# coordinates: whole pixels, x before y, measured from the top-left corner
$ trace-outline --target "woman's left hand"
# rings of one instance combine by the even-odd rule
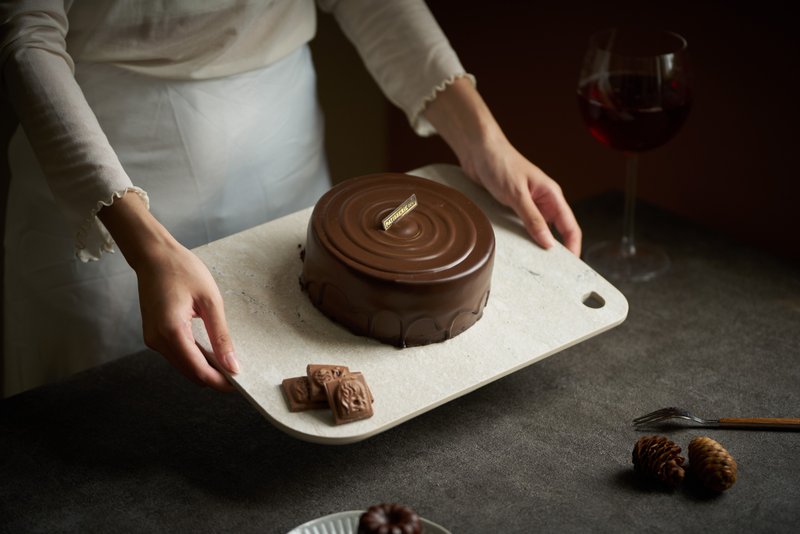
[[[514,210],[520,218],[532,239],[544,248],[550,248],[554,242],[551,225],[560,233],[566,247],[577,256],[580,256],[582,235],[580,228],[558,184],[538,167],[532,163],[514,148],[505,136],[483,100],[470,81],[463,77],[456,80],[436,96],[426,109],[424,115],[454,151],[462,168],[469,177],[482,185],[500,202]]]
[[[582,232],[563,194],[560,186],[550,177],[516,150],[506,139],[502,138],[478,150],[474,150],[464,169],[469,177],[479,183],[501,203],[511,208],[520,218],[530,236],[543,248],[550,248],[554,242],[551,225],[559,232],[566,247],[578,257],[581,251]]]

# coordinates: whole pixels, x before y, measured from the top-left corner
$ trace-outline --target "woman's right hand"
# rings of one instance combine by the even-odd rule
[[[202,260],[176,242],[150,251],[151,259],[136,266],[144,339],[147,346],[161,353],[170,363],[189,379],[201,385],[206,385],[222,391],[229,391],[233,389],[221,372],[214,366],[221,366],[234,375],[239,370],[225,318],[222,298],[216,284]],[[204,322],[216,361],[208,361],[195,342],[192,330],[192,318],[200,317]]]
[[[147,209],[137,194],[129,192],[108,207],[101,208],[98,216],[112,235],[126,259],[137,274],[144,340],[147,346],[159,352],[186,377],[195,382],[222,391],[232,391],[232,387],[219,368],[235,374],[239,369],[225,318],[223,302],[215,281],[202,261],[190,251],[178,243]],[[207,358],[196,344],[192,331],[192,318],[202,318],[214,353]]]

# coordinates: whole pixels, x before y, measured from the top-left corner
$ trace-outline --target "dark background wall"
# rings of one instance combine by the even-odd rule
[[[575,92],[578,73],[588,36],[595,30],[621,23],[648,23],[681,32],[688,40],[693,73],[694,105],[686,124],[672,142],[641,157],[639,197],[711,228],[800,263],[800,174],[797,170],[800,151],[796,129],[800,121],[800,33],[784,2],[673,1],[669,2],[564,0],[560,2],[431,0],[430,7],[467,69],[478,77],[478,87],[513,144],[560,183],[572,203],[611,188],[623,188],[623,157],[590,138],[577,111]],[[321,13],[318,34],[312,45],[319,76],[320,99],[326,114],[328,155],[334,180],[371,172],[408,170],[434,162],[456,162],[440,138],[419,139],[412,133],[403,114],[387,103],[330,16]],[[5,109],[0,126],[0,146],[5,146],[11,118]],[[0,159],[0,186],[5,182],[4,150]]]
[[[711,228],[794,261],[800,261],[800,218],[797,205],[800,194],[796,125],[800,122],[798,57],[800,42],[795,22],[782,3],[686,2],[575,1],[547,2],[460,2],[444,0],[428,4],[468,70],[476,75],[480,91],[513,144],[560,183],[571,203],[612,188],[622,189],[624,172],[622,156],[591,139],[578,113],[575,94],[578,72],[589,35],[596,30],[622,23],[646,23],[677,31],[688,39],[693,77],[693,109],[681,132],[667,145],[641,156],[639,197]],[[361,66],[359,59],[329,16],[321,15],[319,36],[313,45],[319,69],[321,100],[328,119],[328,154],[335,179],[382,170],[403,171],[434,162],[456,162],[440,138],[419,139],[412,133],[403,114],[386,103]]]

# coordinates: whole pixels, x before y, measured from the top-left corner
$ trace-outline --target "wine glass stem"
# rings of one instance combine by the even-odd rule
[[[623,257],[630,257],[636,255],[636,247],[634,233],[634,219],[636,199],[636,191],[638,168],[638,155],[635,153],[625,153],[626,167],[626,179],[625,200],[623,225],[623,235],[621,245]]]

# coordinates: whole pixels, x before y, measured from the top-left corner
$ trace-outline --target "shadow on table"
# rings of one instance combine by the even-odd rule
[[[704,487],[700,481],[687,469],[686,475],[682,483],[677,488],[672,489],[656,480],[646,478],[636,473],[631,466],[630,468],[621,469],[614,474],[613,479],[614,484],[628,493],[650,494],[657,493],[674,494],[690,500],[699,502],[716,500],[720,498],[723,494],[711,491]]]
[[[0,446],[5,452],[0,468],[11,478],[23,481],[24,486],[15,491],[19,498],[36,495],[31,507],[63,492],[60,477],[85,487],[84,491],[101,493],[111,481],[121,494],[127,484],[139,492],[151,485],[154,495],[166,488],[192,487],[213,501],[259,502],[263,505],[290,508],[304,502],[310,492],[325,491],[380,470],[390,456],[395,461],[417,460],[428,449],[441,449],[461,434],[469,434],[478,416],[481,394],[463,399],[461,409],[443,409],[422,422],[415,420],[364,442],[343,446],[325,446],[296,440],[271,426],[242,396],[201,389],[183,378],[159,354],[147,353],[125,358],[104,366],[101,374],[92,369],[58,385],[44,387],[6,400],[0,407]],[[366,481],[362,487],[368,488],[383,481]],[[418,424],[427,427],[421,438]]]

